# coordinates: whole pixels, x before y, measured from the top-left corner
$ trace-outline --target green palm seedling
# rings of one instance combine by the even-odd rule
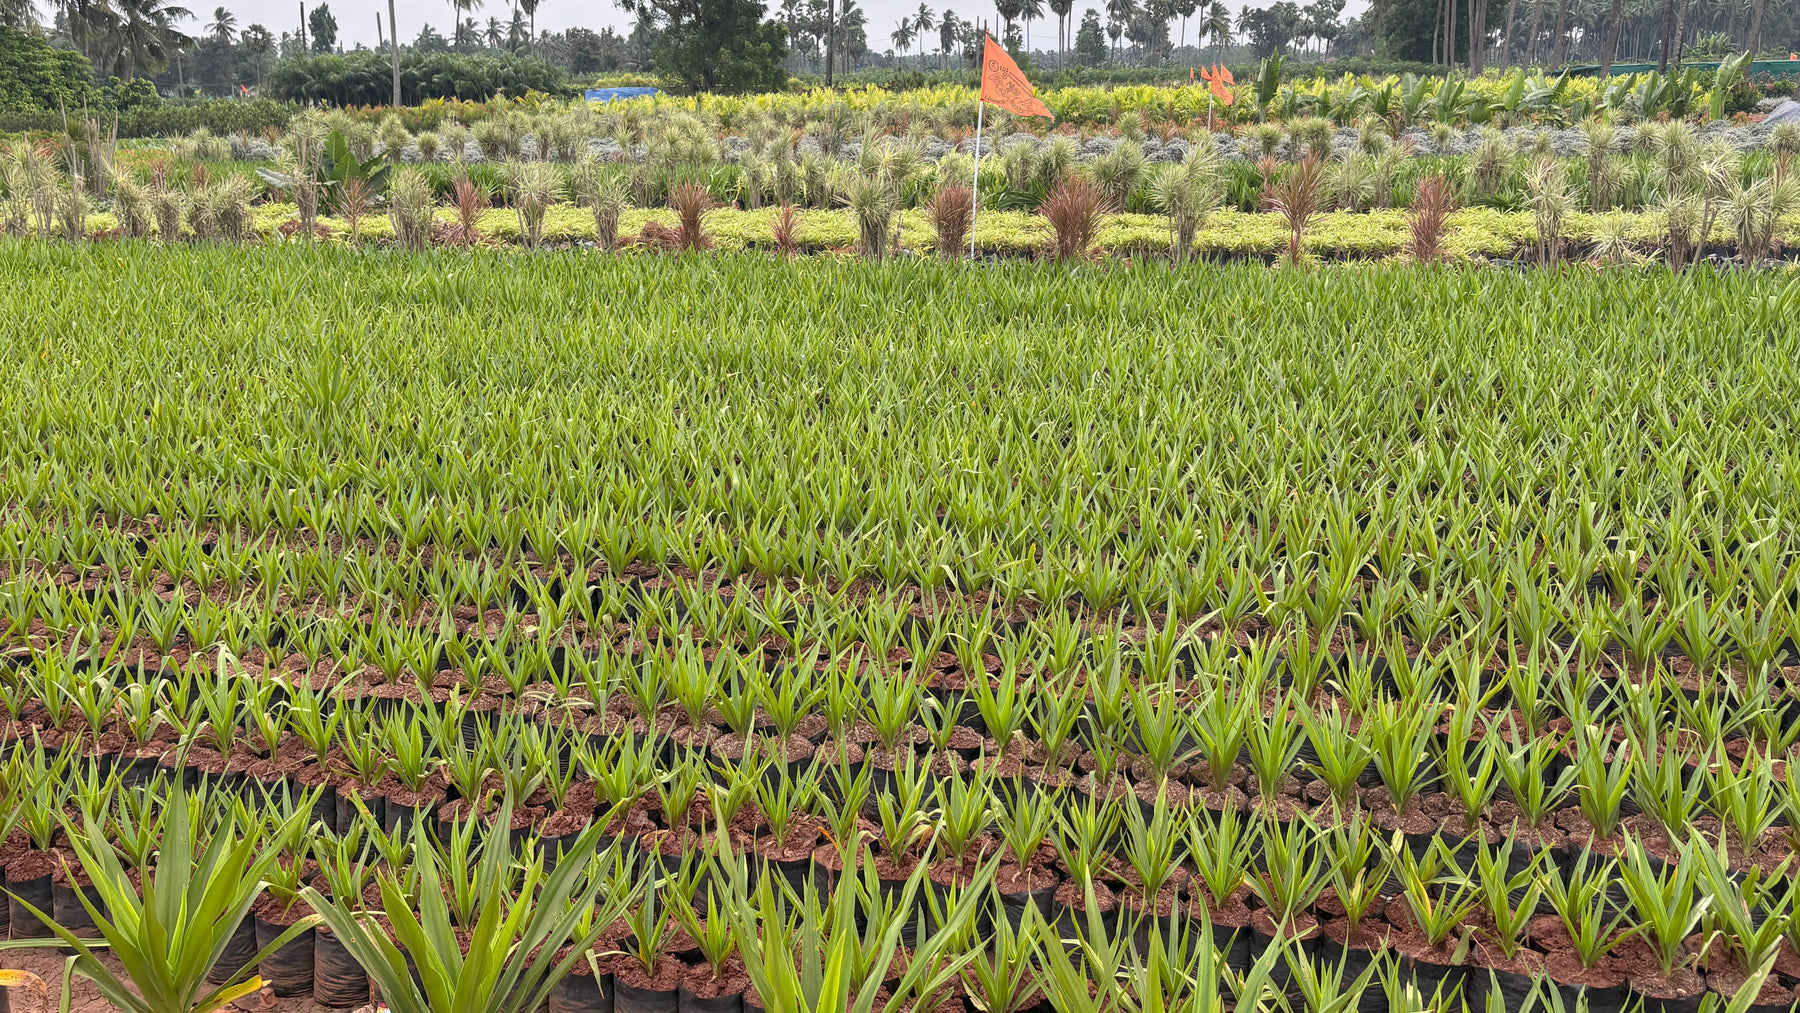
[[[1752,751],[1734,765],[1721,742],[1715,749],[1716,761],[1705,770],[1708,793],[1706,804],[1732,834],[1739,847],[1747,851],[1756,847],[1781,814],[1781,783],[1774,777],[1772,759]],[[1793,777],[1790,763],[1787,777]]]
[[[1754,865],[1740,876],[1732,870],[1729,844],[1722,840],[1715,846],[1702,834],[1694,834],[1684,843],[1679,861],[1698,868],[1699,889],[1708,902],[1702,916],[1709,948],[1715,942],[1739,968],[1754,969],[1777,955],[1784,935],[1793,936],[1797,885],[1785,875],[1793,860],[1785,859],[1772,873]]]
[[[1328,882],[1320,842],[1322,833],[1309,817],[1302,814],[1284,825],[1271,819],[1263,821],[1261,837],[1264,868],[1249,878],[1250,886],[1278,926],[1286,927],[1316,900]]]
[[[1418,855],[1400,839],[1387,848],[1395,875],[1402,887],[1402,898],[1429,946],[1439,950],[1461,929],[1479,900],[1475,889],[1456,864],[1454,847],[1441,837],[1434,837],[1429,845]]]
[[[1698,774],[1689,774],[1687,767],[1697,760],[1691,750],[1677,746],[1678,740],[1660,746],[1661,733],[1652,724],[1646,734],[1632,733],[1631,743],[1636,756],[1632,769],[1630,797],[1659,827],[1670,846],[1677,846],[1687,835],[1700,802],[1700,792],[1706,781]],[[1703,755],[1696,761],[1703,769],[1706,765],[1707,757]]]
[[[1159,791],[1147,817],[1137,799],[1128,799],[1123,807],[1125,817],[1122,855],[1136,879],[1136,899],[1140,916],[1158,917],[1159,898],[1185,856],[1186,836],[1178,832],[1176,818],[1170,811],[1166,788]]]
[[[1581,725],[1576,727],[1574,768],[1579,808],[1592,828],[1596,841],[1603,841],[1612,837],[1623,817],[1622,807],[1631,785],[1633,751],[1628,741],[1615,744],[1605,732],[1591,725]]]
[[[1509,716],[1508,721],[1519,744],[1509,750],[1499,749],[1501,778],[1526,827],[1535,831],[1543,827],[1551,811],[1560,805],[1574,784],[1576,772],[1572,766],[1564,767],[1554,781],[1548,780],[1547,775],[1553,760],[1567,736],[1517,739],[1517,729]]]
[[[1329,865],[1330,884],[1344,912],[1344,917],[1352,930],[1359,926],[1373,906],[1389,876],[1390,862],[1376,835],[1368,824],[1368,818],[1363,810],[1355,810],[1349,819],[1330,828],[1321,840]]]
[[[258,823],[239,823],[234,810],[226,810],[202,843],[190,798],[177,782],[171,797],[154,873],[144,877],[140,888],[117,859],[104,824],[86,813],[79,829],[65,815],[61,820],[77,859],[92,882],[97,902],[81,890],[76,893],[122,971],[117,972],[97,957],[97,944],[57,924],[48,913],[31,909],[72,953],[71,971],[90,980],[110,1003],[128,1013],[212,1013],[264,986],[253,970],[262,959],[319,923],[317,918],[302,918],[217,985],[207,980],[282,855],[284,842],[299,825],[298,815],[266,839]],[[59,944],[55,941],[37,939],[0,942],[0,950]]]
[[[1339,706],[1334,702],[1328,711],[1305,706],[1300,708],[1300,719],[1316,758],[1308,767],[1326,785],[1338,807],[1347,808],[1352,805],[1357,782],[1370,762],[1372,751],[1361,735],[1349,729]]]
[[[1033,959],[1038,943],[1037,931],[1043,922],[1027,918],[1016,928],[1005,910],[999,909],[994,912],[993,930],[981,944],[972,948],[971,958],[961,974],[963,985],[986,1013],[1015,1013],[1034,998],[1040,986],[1039,972]]]
[[[1205,761],[1208,787],[1214,792],[1224,792],[1229,784],[1240,755],[1250,740],[1252,728],[1260,724],[1260,701],[1256,693],[1234,685],[1223,676],[1214,676],[1206,687],[1195,710],[1192,726],[1200,747],[1200,755]],[[1289,724],[1277,717],[1276,724]]]
[[[1267,715],[1252,714],[1248,720],[1247,733],[1249,762],[1259,796],[1266,806],[1271,804],[1279,792],[1282,781],[1291,776],[1303,745],[1302,737],[1303,724],[1295,718],[1300,709],[1291,693],[1278,700]]]
[[[1133,686],[1130,692],[1130,708],[1137,747],[1148,770],[1151,785],[1160,788],[1165,785],[1171,770],[1194,755],[1195,749],[1189,734],[1187,709],[1189,702],[1172,681],[1155,687]]]
[[[466,947],[460,943],[443,885],[444,860],[426,837],[422,824],[414,825],[418,889],[409,893],[396,870],[383,869],[376,875],[382,911],[393,935],[364,914],[362,898],[325,898],[309,885],[302,892],[305,900],[380,988],[384,1001],[394,1013],[525,1013],[542,1007],[556,984],[632,903],[629,893],[600,895],[604,882],[587,874],[590,862],[562,862],[546,874],[539,853],[530,852],[517,878],[493,871],[499,863],[479,862],[479,915],[465,931]],[[601,834],[612,812],[582,833],[568,854],[589,854],[599,851]],[[511,849],[507,834],[489,834],[482,850]],[[569,944],[567,955],[553,962],[539,955],[557,952]],[[502,819],[510,822],[510,812],[502,808]]]
[[[1614,932],[1623,918],[1606,894],[1612,877],[1608,871],[1590,864],[1594,853],[1583,848],[1573,864],[1564,871],[1550,865],[1540,878],[1546,897],[1571,939],[1576,957],[1583,968],[1592,969],[1625,938]]]
[[[1476,860],[1472,878],[1480,905],[1488,916],[1487,935],[1505,959],[1512,960],[1521,948],[1525,929],[1536,911],[1542,892],[1538,868],[1548,852],[1537,852],[1516,872],[1511,870],[1511,856],[1514,845],[1510,837],[1491,847],[1484,842],[1477,841],[1475,856]]]
[[[970,851],[993,824],[997,807],[988,776],[978,768],[968,777],[948,777],[939,782],[936,794],[936,816],[933,834],[934,843],[940,844],[946,856],[960,869],[967,863]]]
[[[1385,967],[1384,960],[1368,960],[1360,974],[1352,977],[1349,969],[1351,957],[1349,953],[1342,954],[1336,963],[1308,954],[1298,946],[1284,945],[1278,948],[1285,956],[1288,973],[1288,989],[1300,997],[1299,1009],[1307,1013],[1345,1013],[1359,1009],[1364,994],[1370,987],[1375,975]]]
[[[1671,973],[1686,962],[1685,941],[1698,928],[1712,898],[1698,893],[1695,888],[1703,884],[1699,863],[1686,855],[1680,860],[1656,869],[1638,838],[1632,837],[1627,840],[1624,856],[1618,867],[1619,881],[1632,907],[1637,923],[1635,932],[1649,948],[1664,975]]]
[[[1436,720],[1440,708],[1413,701],[1391,700],[1379,704],[1369,713],[1369,730],[1373,760],[1394,811],[1401,814],[1435,778],[1430,763]]]
[[[726,915],[746,944],[739,949],[747,972],[768,1013],[871,1013],[876,1009],[906,925],[904,918],[893,918],[879,939],[867,942],[857,929],[857,907],[863,890],[856,880],[843,880],[829,899],[829,918],[804,918],[801,932],[777,899],[774,877],[763,877],[753,895],[746,886],[744,869],[720,834],[716,861],[730,873]],[[920,937],[881,1010],[896,1013],[916,995],[933,995],[957,978],[974,954],[951,955],[948,948],[977,910],[977,904],[958,904],[937,931]],[[916,868],[898,891],[898,911],[913,910],[926,881],[926,866]],[[978,897],[991,880],[994,866],[990,861],[978,871],[966,889]],[[860,865],[871,868],[875,859],[866,849]]]
[[[1199,879],[1214,905],[1223,905],[1246,883],[1257,836],[1234,807],[1228,807],[1214,816],[1195,813],[1188,827],[1189,852],[1192,856]]]

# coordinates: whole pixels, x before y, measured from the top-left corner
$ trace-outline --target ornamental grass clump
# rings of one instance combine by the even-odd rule
[[[1280,258],[1288,265],[1298,265],[1304,257],[1303,243],[1306,230],[1313,220],[1323,209],[1325,194],[1325,174],[1323,164],[1316,156],[1308,155],[1305,159],[1289,168],[1272,182],[1266,185],[1263,194],[1264,207],[1282,216],[1288,239]]]
[[[1429,263],[1444,258],[1443,242],[1448,228],[1448,219],[1457,207],[1455,189],[1442,175],[1432,174],[1420,178],[1417,184],[1414,199],[1408,213],[1408,255],[1417,262]]]
[[[1171,233],[1171,257],[1177,265],[1185,263],[1192,255],[1196,234],[1224,198],[1224,186],[1220,171],[1217,151],[1208,136],[1192,148],[1180,163],[1163,167],[1151,181],[1150,202],[1169,217]]]
[[[458,174],[452,185],[452,207],[456,220],[452,240],[466,248],[472,246],[480,237],[478,226],[482,216],[490,209],[490,193],[485,184],[471,177],[466,169]]]
[[[705,185],[696,181],[679,185],[671,192],[669,203],[677,215],[678,223],[675,240],[680,249],[690,251],[709,249],[714,245],[704,228],[706,215],[718,205]]]
[[[1055,235],[1050,253],[1057,262],[1087,260],[1099,230],[1102,217],[1113,209],[1110,196],[1101,186],[1080,174],[1065,178],[1047,197],[1039,211],[1049,222]]]
[[[619,239],[619,222],[624,211],[630,207],[629,189],[621,173],[610,169],[595,159],[589,158],[577,163],[571,175],[572,185],[577,202],[591,213],[595,221],[597,241],[602,250],[610,252],[617,248]]]
[[[1556,263],[1562,259],[1565,240],[1564,225],[1568,215],[1575,210],[1575,197],[1568,183],[1565,167],[1561,161],[1553,158],[1540,158],[1533,162],[1526,176],[1526,187],[1535,230],[1534,255],[1540,266]]]
[[[935,248],[939,258],[954,259],[967,255],[972,210],[972,193],[968,187],[953,183],[939,187],[926,207],[936,236]]]
[[[527,250],[532,250],[541,245],[545,223],[550,207],[563,196],[563,178],[553,167],[541,161],[515,162],[509,169],[509,180],[511,201],[519,228],[521,245]]]
[[[839,200],[852,214],[859,236],[858,250],[863,256],[878,260],[883,259],[889,251],[895,220],[899,205],[897,192],[887,179],[870,173],[852,171],[845,173],[836,188]]]
[[[389,201],[389,214],[397,245],[407,251],[422,251],[429,245],[436,206],[435,197],[429,182],[421,170],[403,165],[394,176]]]

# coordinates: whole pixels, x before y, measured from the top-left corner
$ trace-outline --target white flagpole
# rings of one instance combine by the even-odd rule
[[[971,190],[972,198],[970,229],[970,258],[974,259],[976,255],[975,226],[976,215],[978,211],[979,167],[982,151],[981,145],[984,105],[978,95],[978,120],[976,140],[976,152]]]

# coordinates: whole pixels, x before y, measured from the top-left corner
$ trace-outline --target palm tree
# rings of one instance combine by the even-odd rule
[[[939,34],[941,63],[947,70],[948,62],[948,54],[952,51],[956,44],[960,27],[960,20],[953,10],[946,8],[939,22]]]
[[[485,32],[485,40],[488,46],[495,48],[500,48],[504,42],[506,37],[505,28],[497,17],[490,16]]]
[[[257,78],[259,89],[262,82],[263,59],[273,49],[275,40],[271,32],[264,26],[253,23],[244,29],[240,36],[240,41],[246,52],[255,57]]]
[[[227,46],[232,44],[236,31],[237,19],[231,11],[223,6],[219,6],[215,9],[212,22],[208,25],[206,30],[214,39]]]
[[[62,14],[70,40],[83,55],[93,59],[94,48],[105,40],[113,28],[114,13],[106,0],[52,0],[52,7]],[[31,3],[27,0],[26,7],[30,9]]]
[[[16,30],[31,32],[37,28],[37,23],[33,0],[0,0],[0,24]]]
[[[535,14],[542,0],[519,0],[519,5],[529,19],[529,26],[528,43],[535,43]]]
[[[1106,9],[1108,18],[1107,32],[1113,42],[1114,58],[1118,58],[1120,41],[1126,27],[1137,13],[1132,0],[1107,0]]]
[[[453,21],[456,25],[456,29],[454,43],[460,45],[465,42],[464,24],[463,15],[470,13],[481,8],[484,0],[449,0],[453,13]]]
[[[935,14],[926,3],[921,2],[912,19],[916,38],[922,57],[926,43],[926,39],[936,26]]]
[[[1058,62],[1058,69],[1062,69],[1063,55],[1067,46],[1067,20],[1072,11],[1074,0],[1049,0],[1050,11],[1058,17],[1058,40],[1057,44]]]
[[[1021,0],[1021,17],[1025,26],[1025,49],[1028,53],[1030,49],[1030,24],[1034,21],[1042,18],[1044,11],[1043,0]]]
[[[902,17],[896,27],[890,34],[890,39],[900,53],[904,56],[905,51],[909,49],[914,37],[914,31],[910,17]]]
[[[1230,45],[1233,37],[1233,24],[1230,12],[1224,0],[1212,0],[1207,7],[1201,24],[1198,31],[1201,36],[1210,37],[1214,46],[1222,50]]]
[[[1003,40],[1010,38],[1013,23],[1019,19],[1023,13],[1025,0],[995,0],[995,8],[1003,23],[1003,29],[1002,36]]]
[[[132,81],[140,71],[154,75],[166,66],[171,52],[186,41],[186,37],[172,27],[175,21],[193,16],[187,8],[173,5],[164,0],[116,0],[113,30],[108,41],[113,49],[111,64],[115,72],[126,81]]]

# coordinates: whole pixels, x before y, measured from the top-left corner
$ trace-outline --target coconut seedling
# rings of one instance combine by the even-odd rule
[[[1649,948],[1662,974],[1667,977],[1692,959],[1685,947],[1688,937],[1699,928],[1712,898],[1696,889],[1704,884],[1700,862],[1684,853],[1676,862],[1653,864],[1641,841],[1634,836],[1628,836],[1622,859],[1616,868],[1619,880],[1637,924],[1637,935]]]
[[[1373,751],[1360,732],[1351,730],[1338,703],[1334,701],[1328,709],[1299,706],[1299,718],[1315,757],[1307,766],[1328,789],[1335,804],[1342,810],[1354,806],[1354,794],[1358,781],[1373,757]]]
[[[1256,782],[1256,804],[1265,811],[1276,811],[1276,801],[1282,791],[1282,782],[1291,777],[1295,759],[1300,759],[1301,741],[1301,723],[1293,719],[1301,710],[1292,693],[1283,693],[1266,715],[1252,713],[1247,724],[1247,741],[1243,748],[1249,750],[1249,769]],[[1261,703],[1255,684],[1238,689],[1253,705]]]
[[[1148,814],[1137,800],[1128,800],[1122,807],[1124,832],[1120,854],[1132,873],[1134,894],[1125,899],[1140,918],[1161,919],[1168,913],[1163,910],[1165,903],[1173,905],[1172,899],[1164,896],[1165,889],[1170,886],[1185,858],[1188,839],[1179,829],[1177,818],[1170,809],[1166,788],[1158,791]]]
[[[90,980],[109,1003],[130,1013],[211,1013],[263,987],[254,970],[261,961],[313,926],[315,920],[303,919],[284,930],[250,960],[215,986],[206,979],[279,862],[285,842],[302,817],[297,813],[267,836],[258,822],[240,823],[232,809],[210,814],[220,820],[203,842],[185,791],[177,782],[169,800],[166,826],[154,871],[137,884],[117,859],[104,826],[93,814],[85,814],[79,828],[57,809],[75,856],[93,885],[97,901],[81,890],[77,894],[109,951],[124,967],[121,974],[99,959],[95,944],[54,922],[46,911],[31,910],[55,932],[56,942],[29,938],[0,943],[0,950],[60,944],[72,951],[70,970]]]
[[[1543,890],[1539,868],[1545,863],[1548,852],[1537,852],[1515,870],[1512,855],[1516,844],[1509,837],[1492,846],[1478,839],[1475,843],[1475,863],[1470,877],[1481,908],[1488,919],[1481,929],[1485,939],[1491,942],[1504,960],[1514,961],[1522,951],[1524,935],[1530,921],[1536,913]]]
[[[1603,859],[1597,865],[1593,858],[1594,852],[1582,849],[1573,863],[1566,870],[1549,864],[1540,877],[1545,896],[1571,940],[1573,953],[1583,969],[1591,970],[1624,940],[1616,931],[1624,918],[1607,895],[1613,862]]]
[[[1034,958],[1038,943],[1037,931],[1042,922],[1026,918],[1016,928],[1005,910],[997,910],[992,919],[993,929],[983,941],[964,949],[972,955],[961,976],[962,985],[986,1013],[1019,1013],[1039,995],[1040,977]]]
[[[1573,788],[1577,774],[1573,766],[1564,766],[1553,781],[1547,776],[1562,745],[1569,740],[1569,735],[1528,738],[1521,736],[1510,715],[1507,720],[1512,741],[1519,743],[1509,749],[1501,748],[1498,753],[1500,777],[1526,828],[1537,831],[1544,827],[1551,812],[1560,806]]]
[[[1615,743],[1606,733],[1591,725],[1581,724],[1574,728],[1574,759],[1570,769],[1574,770],[1578,805],[1593,832],[1593,845],[1612,839],[1623,817],[1623,806],[1631,786],[1631,776],[1634,754],[1629,740]]]
[[[1301,814],[1285,824],[1269,819],[1261,820],[1260,836],[1264,866],[1248,875],[1248,884],[1282,936],[1296,929],[1296,918],[1309,909],[1328,884],[1321,841],[1322,833],[1310,817]]]
[[[599,894],[606,883],[587,874],[589,863],[567,862],[546,873],[535,851],[516,875],[499,871],[504,862],[476,861],[479,917],[467,928],[467,946],[459,944],[443,883],[444,863],[420,824],[414,826],[419,886],[415,897],[408,894],[395,870],[377,872],[382,911],[392,933],[362,915],[362,898],[326,898],[308,886],[304,895],[336,937],[369,974],[389,1007],[397,1013],[527,1013],[545,1003],[553,987],[632,903],[629,893]],[[570,854],[598,853],[603,820],[584,833]],[[483,850],[511,850],[504,834],[489,836]],[[567,955],[551,962],[538,956],[565,950]],[[408,956],[419,969],[416,980],[408,966]]]
[[[1781,782],[1774,776],[1773,758],[1749,751],[1741,761],[1734,761],[1720,741],[1715,747],[1713,762],[1703,768],[1706,806],[1717,816],[1739,848],[1747,852],[1758,847],[1767,831],[1773,827],[1781,815]]]
[[[1452,936],[1463,932],[1463,945],[1467,942],[1464,924],[1480,900],[1470,879],[1457,865],[1454,846],[1441,837],[1434,837],[1421,853],[1417,853],[1398,837],[1385,847],[1393,873],[1401,887],[1401,896],[1427,947],[1435,954],[1444,953]]]

